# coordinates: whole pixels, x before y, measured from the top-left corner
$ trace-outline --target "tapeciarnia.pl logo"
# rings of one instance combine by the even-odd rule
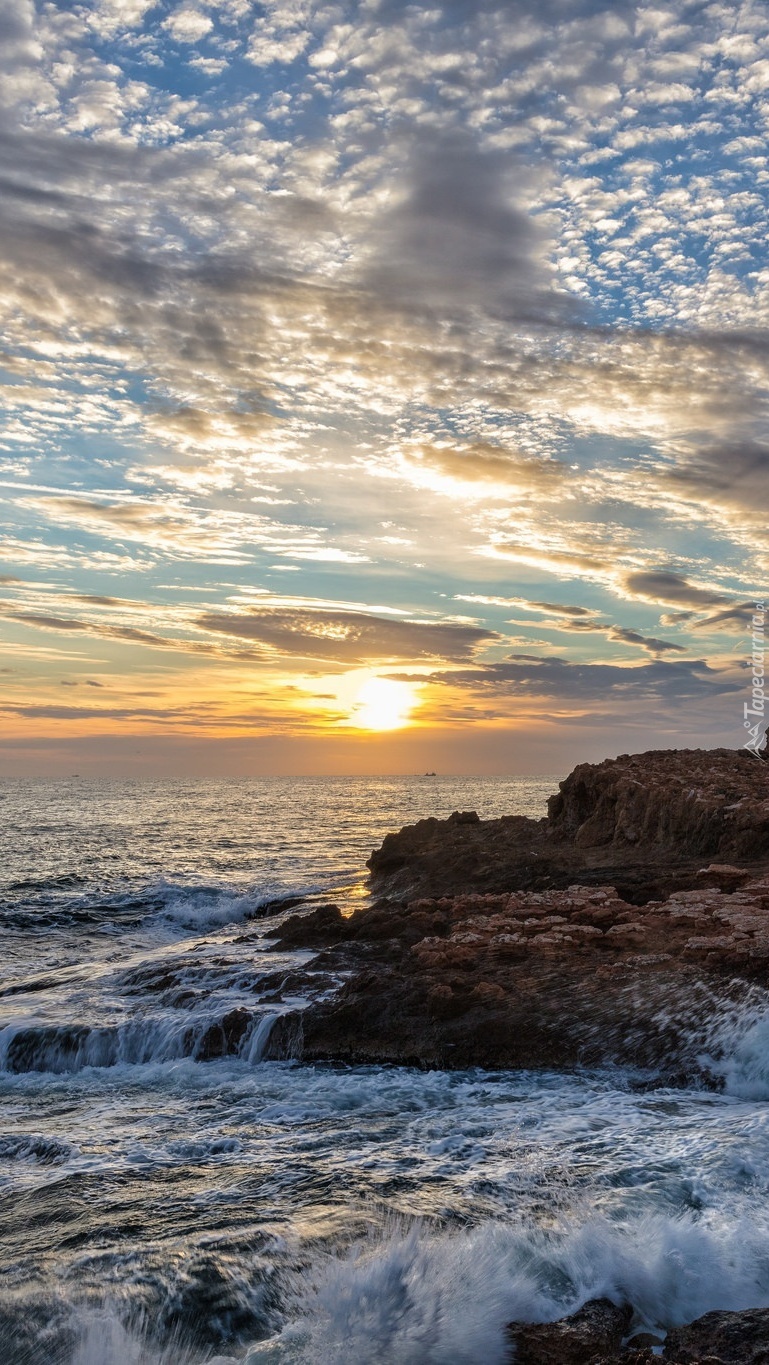
[[[761,755],[759,751],[762,745],[766,728],[765,655],[765,602],[756,602],[752,622],[752,651],[749,661],[752,671],[752,689],[750,702],[744,703],[744,727],[749,731],[750,737],[743,747],[760,759]]]

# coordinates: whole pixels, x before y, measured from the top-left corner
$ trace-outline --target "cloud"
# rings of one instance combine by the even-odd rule
[[[206,612],[197,618],[197,625],[203,630],[247,639],[282,654],[323,659],[350,664],[403,659],[434,659],[461,660],[469,658],[479,646],[495,643],[501,637],[493,631],[468,625],[385,619],[359,612],[311,611],[299,608],[257,608],[245,613]]]
[[[483,148],[471,134],[454,129],[417,128],[411,134],[406,173],[390,195],[396,202],[383,213],[372,233],[369,259],[360,281],[365,288],[388,302],[409,310],[421,307],[438,316],[478,308],[494,316],[541,322],[574,313],[575,300],[556,293],[545,266],[545,242],[541,230],[513,196],[520,193],[525,171],[508,157]]]
[[[639,665],[623,666],[605,663],[580,663],[561,658],[544,659],[526,655],[513,655],[508,661],[445,673],[429,674],[429,681],[477,691],[482,696],[488,692],[509,696],[551,698],[554,702],[593,704],[620,703],[637,707],[652,703],[678,704],[738,692],[744,684],[710,667],[702,660],[673,662],[661,661]]]
[[[751,526],[757,521],[762,525],[769,499],[769,445],[754,441],[742,443],[739,439],[732,443],[704,446],[693,452],[684,452],[674,464],[664,466],[660,474],[661,481],[674,495],[700,505],[708,504],[720,519],[726,514]]]
[[[406,470],[418,476],[425,471],[435,472],[450,480],[470,484],[494,484],[509,491],[558,494],[562,493],[569,472],[558,460],[528,457],[516,450],[508,450],[488,443],[478,442],[464,446],[421,445],[414,451],[407,454],[405,462]]]
[[[177,498],[148,498],[124,497],[120,501],[108,502],[98,498],[44,495],[21,500],[26,507],[43,513],[55,523],[72,524],[91,532],[109,536],[110,540],[135,542],[168,557],[220,564],[246,564],[253,561],[253,545],[263,546],[273,555],[319,562],[358,564],[368,562],[368,555],[337,545],[330,545],[322,529],[310,526],[277,522],[257,512],[194,505]]]
[[[544,544],[540,546],[518,542],[504,535],[496,538],[488,553],[496,557],[506,558],[554,573],[578,577],[605,577],[610,568],[610,559],[597,556],[589,550],[557,548]]]
[[[648,8],[605,0],[443,0],[431,10],[393,0],[321,7],[308,0],[176,0],[153,11],[144,0],[66,6],[0,2],[1,323],[9,354],[0,477],[16,480],[6,563],[72,571],[79,600],[26,601],[17,625],[97,636],[144,644],[257,663],[282,658],[467,660],[500,637],[422,621],[441,594],[466,586],[475,605],[540,611],[576,655],[592,647],[675,656],[708,631],[743,629],[752,573],[759,592],[768,476],[765,403],[769,384],[769,280],[766,275],[765,16],[760,5]],[[375,607],[358,624],[340,607],[216,608],[204,627],[188,600],[204,579],[216,591],[218,563],[264,587],[274,566],[293,569],[300,595],[396,604],[407,615],[394,625]],[[675,644],[650,625],[614,625],[598,610],[557,603],[571,577],[667,610],[662,624],[686,627]],[[172,559],[188,605],[132,608],[130,573],[150,570]],[[642,690],[650,675],[635,667],[621,675]],[[180,87],[174,72],[197,60]]]
[[[183,6],[175,10],[171,14],[163,23],[163,27],[179,42],[194,44],[211,32],[214,26],[211,18],[192,6]]]
[[[667,653],[687,653],[686,647],[679,644],[666,641],[653,637],[646,637],[634,629],[616,626],[612,626],[608,632],[608,638],[614,642],[635,645],[639,646],[649,653],[655,655],[659,655]]]
[[[619,589],[623,594],[659,604],[688,607],[702,609],[731,602],[729,596],[719,590],[692,584],[681,574],[671,570],[658,569],[626,573],[618,581]]]
[[[455,594],[453,600],[486,605],[507,606],[518,606],[526,610],[577,618],[582,617],[591,618],[596,615],[596,610],[577,605],[568,605],[543,601],[538,601],[522,597],[509,597],[489,596],[481,594]]]
[[[756,609],[755,602],[740,602],[725,608],[721,611],[700,617],[692,622],[691,629],[704,632],[717,631],[723,631],[732,634],[746,632],[752,633],[753,625],[753,619]]]
[[[49,631],[81,633],[97,635],[107,639],[123,640],[157,648],[194,648],[190,644],[177,640],[170,640],[140,629],[126,625],[112,625],[70,617],[61,617],[35,612],[0,606],[0,614],[22,624]]]

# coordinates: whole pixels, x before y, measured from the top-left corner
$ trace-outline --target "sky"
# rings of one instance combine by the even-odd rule
[[[0,773],[25,775],[170,776],[435,772],[564,775],[575,763],[646,748],[741,746],[753,610],[766,595],[769,571],[769,262],[767,255],[769,10],[764,2],[642,4],[621,0],[436,0],[435,4],[298,0],[89,0],[74,4],[0,0],[0,327],[2,331]]]

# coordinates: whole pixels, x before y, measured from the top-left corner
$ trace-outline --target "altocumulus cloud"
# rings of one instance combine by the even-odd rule
[[[718,696],[733,687],[726,675],[682,654],[714,632],[741,634],[768,567],[763,526],[769,488],[765,410],[769,379],[765,102],[769,20],[762,0],[651,8],[626,0],[440,0],[431,8],[385,0],[335,4],[115,0],[62,5],[0,0],[0,318],[8,364],[0,469],[21,530],[6,541],[8,597],[20,563],[55,572],[61,596],[9,608],[12,632],[35,626],[71,648],[77,632],[123,648],[168,646],[235,665],[290,660],[441,662],[452,683],[534,697],[536,688],[566,689],[595,707],[605,693],[637,700]],[[496,610],[506,604],[543,612],[569,658],[476,663],[505,647]],[[270,592],[288,567],[302,605],[199,611],[199,590]],[[437,620],[436,603],[466,597],[479,613],[474,623]],[[583,655],[641,649],[654,660],[627,668]],[[157,614],[129,620],[130,598],[154,597]],[[162,563],[175,586],[170,605],[152,571]],[[367,612],[323,606],[353,599],[384,604]],[[576,578],[585,606],[558,605]],[[102,607],[127,617],[91,620]]]

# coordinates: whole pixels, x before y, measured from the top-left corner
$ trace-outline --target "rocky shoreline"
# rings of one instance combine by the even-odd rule
[[[666,1080],[698,1073],[716,1083],[736,1008],[763,1010],[769,978],[769,767],[738,751],[660,751],[577,768],[562,784],[542,822],[516,817],[482,822],[474,812],[456,813],[447,820],[425,820],[387,837],[369,861],[374,901],[350,918],[333,905],[294,915],[284,923],[275,946],[317,950],[313,968],[347,977],[333,997],[279,1019],[270,1041],[270,1055],[440,1067],[558,1067],[614,1063],[652,1070]]]
[[[426,819],[386,837],[369,861],[374,900],[350,917],[331,904],[293,915],[283,923],[275,947],[312,949],[312,971],[345,981],[330,997],[279,1018],[269,1039],[268,1057],[416,1065],[425,1068],[567,1068],[613,1064],[632,1069],[637,1085],[695,1082],[716,1087],[728,1082],[739,1095],[739,1036],[769,1010],[769,766],[744,753],[724,750],[658,751],[576,768],[550,801],[546,819],[480,820],[475,812],[457,812],[447,820]],[[510,1324],[511,1358],[521,1365],[632,1365],[660,1358],[677,1365],[769,1365],[769,1310],[710,1313],[691,1325],[670,1330],[665,1341],[628,1333],[630,1314],[625,1306],[597,1300],[562,1322]],[[302,987],[296,974],[276,986],[275,1001]]]

